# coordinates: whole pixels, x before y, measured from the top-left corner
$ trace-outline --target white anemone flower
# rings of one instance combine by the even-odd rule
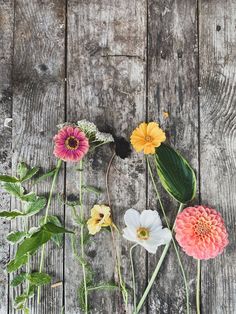
[[[127,210],[124,216],[124,220],[127,227],[123,231],[123,235],[127,240],[138,243],[145,248],[148,252],[152,253],[156,253],[158,246],[169,243],[172,237],[171,231],[167,228],[163,228],[161,220],[159,215],[157,211],[149,210],[144,210],[141,214],[136,210],[131,208]]]

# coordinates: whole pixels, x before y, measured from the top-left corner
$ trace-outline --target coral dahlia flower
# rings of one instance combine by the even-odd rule
[[[149,122],[151,123],[141,123],[133,132],[130,139],[131,143],[136,151],[139,152],[144,151],[144,154],[155,154],[155,148],[159,147],[166,139],[165,132],[160,128],[158,123],[153,122]]]
[[[185,208],[176,218],[176,225],[175,229],[176,235],[176,239],[179,244],[188,255],[193,257],[197,259],[204,259],[206,260],[215,257],[222,252],[228,243],[228,234],[225,227],[223,219],[219,212],[214,209],[199,205],[199,206]]]
[[[83,132],[77,127],[71,126],[64,126],[54,137],[55,146],[54,149],[54,155],[59,158],[65,161],[69,161],[74,162],[80,161],[88,151],[89,149],[89,142],[87,138]]]

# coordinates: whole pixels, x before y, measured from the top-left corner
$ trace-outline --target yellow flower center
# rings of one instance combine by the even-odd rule
[[[152,141],[152,137],[147,135],[146,137],[145,135],[145,141],[147,142],[151,142]]]
[[[149,229],[141,227],[137,229],[137,237],[141,240],[147,240],[149,237],[149,233],[150,235]]]
[[[65,145],[67,149],[72,150],[76,150],[79,146],[79,140],[74,137],[75,136],[71,136],[67,138],[65,142]]]
[[[194,228],[195,233],[199,236],[205,236],[209,234],[211,230],[211,224],[203,218],[202,220],[201,217],[195,225]]]

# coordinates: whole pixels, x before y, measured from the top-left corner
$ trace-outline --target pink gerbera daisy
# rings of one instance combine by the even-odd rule
[[[59,158],[65,161],[69,161],[76,162],[81,160],[88,151],[89,149],[89,142],[85,134],[77,127],[69,126],[64,126],[54,137],[55,146],[54,149],[54,155]]]
[[[214,209],[199,205],[199,206],[185,208],[176,218],[176,225],[175,229],[176,235],[176,239],[179,244],[188,255],[192,256],[197,259],[208,259],[216,257],[218,254],[222,253],[223,249],[227,246],[228,242],[228,234],[226,230],[222,216]]]

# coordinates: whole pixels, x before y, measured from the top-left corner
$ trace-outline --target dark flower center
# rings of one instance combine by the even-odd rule
[[[137,232],[137,237],[141,240],[145,240],[149,239],[149,237],[150,233],[148,228],[141,227],[139,228],[138,228],[136,232]]]
[[[79,140],[74,137],[75,136],[71,136],[67,138],[65,144],[67,149],[72,150],[76,150],[79,146]]]

